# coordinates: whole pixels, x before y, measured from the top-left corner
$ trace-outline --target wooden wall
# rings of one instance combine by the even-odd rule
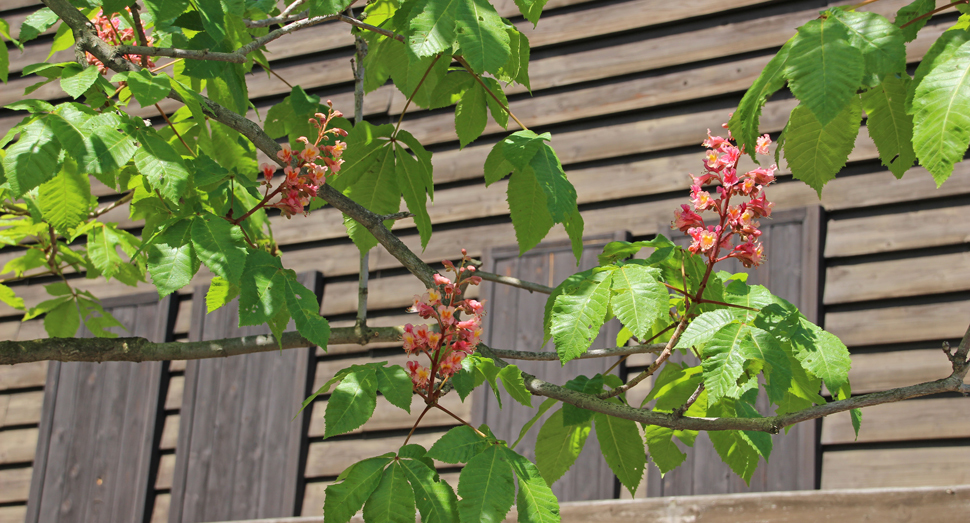
[[[688,172],[700,170],[701,142],[708,128],[718,129],[763,66],[796,29],[827,6],[851,2],[734,0],[550,0],[537,29],[522,19],[511,0],[500,0],[500,10],[529,35],[533,47],[531,73],[533,93],[510,89],[511,110],[537,132],[552,131],[553,143],[578,193],[588,236],[627,230],[636,240],[656,235],[688,193]],[[785,179],[767,192],[781,210],[820,204],[824,210],[824,279],[820,292],[823,324],[847,342],[854,355],[852,382],[859,393],[941,377],[948,372],[939,344],[960,338],[970,319],[970,266],[966,246],[970,231],[970,164],[957,165],[951,179],[939,190],[924,169],[916,168],[897,181],[880,164],[864,127],[845,171],[825,188],[821,202],[811,188]],[[821,423],[820,488],[970,484],[970,403],[958,397],[936,397],[866,410],[860,439],[855,442],[847,417],[834,417]],[[457,257],[461,247],[480,257],[490,248],[514,244],[503,181],[482,189],[482,165],[491,145],[506,132],[491,122],[482,137],[459,153],[451,110],[409,111],[403,125],[434,151],[436,199],[429,209],[436,233],[421,256],[430,262]],[[337,325],[349,325],[356,306],[357,249],[347,240],[339,214],[324,208],[307,218],[273,219],[286,265],[298,271],[317,270],[326,275],[322,310]],[[0,522],[23,520],[42,400],[46,363],[0,368]],[[285,38],[270,44],[275,72],[352,113],[351,40],[346,26],[328,23],[300,33],[300,46]],[[356,434],[322,441],[323,397],[312,408],[302,514],[319,514],[323,489],[348,463],[398,444],[412,421],[406,414],[379,402],[379,414]],[[406,322],[403,311],[421,285],[379,248],[371,254],[371,319],[376,326]],[[153,521],[166,521],[179,421],[184,363],[171,362]],[[334,347],[316,359],[318,383],[355,361],[403,361],[403,355],[392,345],[373,347]],[[11,49],[11,83],[0,90],[0,106],[15,101],[34,79],[19,78],[16,70],[45,57],[52,32],[20,51]],[[375,123],[396,119],[404,105],[404,98],[387,85],[368,96],[364,113]],[[261,114],[290,91],[280,80],[255,73],[249,77],[250,93]],[[21,323],[15,310],[0,305],[0,337],[28,339],[44,336],[39,321]],[[777,136],[796,101],[780,93],[765,109],[761,128]],[[936,18],[908,48],[910,63],[917,62],[954,17]],[[34,0],[2,0],[0,13],[14,28],[38,6]],[[186,338],[191,320],[190,289],[209,277],[203,272],[181,297],[175,338]],[[147,290],[79,279],[77,285],[105,297]],[[416,442],[430,441],[452,424],[449,419],[427,416]],[[420,252],[419,238],[410,220],[395,225],[406,243]],[[40,285],[20,284],[15,289],[32,305],[45,295]],[[870,9],[891,16],[906,0],[881,0]],[[138,232],[122,205],[108,217]],[[63,95],[54,82],[33,95],[60,100]],[[0,133],[20,119],[8,111],[0,110]],[[8,248],[0,252],[0,264],[18,255]],[[117,197],[102,187],[96,190],[105,202]],[[565,232],[557,226],[548,239],[564,239]],[[133,112],[149,118],[153,113],[133,107]],[[470,405],[450,405],[466,415]]]

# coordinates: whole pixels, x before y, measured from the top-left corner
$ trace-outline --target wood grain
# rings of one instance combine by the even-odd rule
[[[826,279],[824,297],[825,304],[831,304],[962,291],[970,289],[970,253],[960,253],[915,257],[895,260],[830,267],[826,271]]]
[[[9,468],[0,469],[0,503],[5,503],[22,502],[26,501],[29,493],[32,468],[28,466],[29,467]]]
[[[960,485],[970,484],[970,453],[967,446],[940,447],[862,450],[850,450],[834,452],[826,452],[823,456],[821,489],[902,487]]]
[[[962,337],[967,328],[968,318],[970,318],[970,302],[966,301],[894,307],[825,314],[825,328],[837,336],[849,347],[892,343],[915,342],[928,339],[958,339]]]
[[[390,437],[362,438],[324,441],[310,444],[304,475],[306,478],[323,477],[336,477],[345,469],[352,464],[363,459],[380,455],[398,449],[404,443],[405,435]],[[416,433],[411,439],[409,443],[417,444],[428,448],[444,434],[446,430],[426,433]]]
[[[19,425],[26,425],[37,424],[40,420],[43,401],[43,391],[35,391],[10,394],[0,394],[0,428]]]
[[[823,418],[821,440],[822,445],[956,438],[970,438],[970,402],[962,398],[929,398],[873,406],[862,409],[863,420],[857,441],[848,412]]]
[[[31,463],[33,461],[38,437],[38,428],[25,428],[10,430],[0,431],[0,465]]]
[[[952,372],[950,364],[939,348],[928,348],[900,351],[866,353],[852,355],[852,365],[849,375],[853,393],[860,394],[896,388],[944,378]]]

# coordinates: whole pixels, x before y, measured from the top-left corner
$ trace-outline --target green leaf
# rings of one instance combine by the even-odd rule
[[[581,260],[584,247],[583,241],[584,227],[584,221],[578,209],[573,210],[564,223],[564,227],[570,240],[573,253],[578,266]]]
[[[191,240],[191,229],[189,220],[181,220],[154,237],[147,249],[148,261],[148,269],[161,298],[189,284],[192,278],[200,267],[200,263]],[[113,248],[109,245],[106,249]]]
[[[455,129],[460,141],[460,147],[463,148],[479,137],[484,130],[487,123],[486,98],[487,94],[482,86],[476,82],[473,86],[468,89],[457,103],[455,114]]]
[[[865,11],[845,11],[841,9],[833,9],[831,19],[843,24],[849,36],[850,45],[861,51],[865,66],[865,72],[862,79],[863,85],[876,86],[886,77],[895,73],[906,73],[906,51],[903,33],[899,28],[877,13]]]
[[[498,375],[501,379],[504,387],[511,397],[524,406],[531,408],[531,404],[532,394],[524,387],[524,380],[520,369],[515,365],[508,365],[499,371]]]
[[[20,28],[18,40],[21,45],[36,38],[53,26],[60,18],[47,7],[43,7],[25,18]]]
[[[446,482],[434,480],[438,473],[423,462],[418,460],[403,459],[399,461],[413,490],[417,507],[421,515],[421,523],[450,523],[459,519],[457,510],[458,500],[452,488]]]
[[[430,217],[427,210],[427,199],[429,192],[433,190],[432,174],[429,166],[414,158],[399,145],[395,142],[394,147],[397,182],[409,211],[414,215],[414,220],[421,238],[422,248],[426,248],[432,233],[432,226]]]
[[[839,391],[848,384],[848,374],[851,364],[849,353],[844,344],[834,335],[813,324],[801,316],[799,328],[792,338],[792,343],[795,350],[795,356],[804,368],[824,381],[830,391]]]
[[[668,293],[665,286],[657,280],[661,273],[658,269],[637,264],[626,264],[613,271],[612,286],[613,296],[611,300],[612,309],[617,318],[640,339],[645,339],[655,323],[665,317],[670,309]]]
[[[348,6],[352,4],[352,0],[311,0],[309,3],[309,17],[325,16],[340,13],[346,10]]]
[[[414,5],[410,12],[410,33],[408,37],[407,44],[418,57],[428,57],[449,50],[455,41],[456,23],[456,12],[460,3],[468,0],[422,0]]]
[[[947,61],[940,63],[930,70],[916,87],[913,103],[914,125],[913,145],[920,164],[930,171],[939,187],[951,175],[954,164],[962,160],[970,142],[970,41],[962,45],[952,53]]]
[[[588,278],[583,280],[573,287],[568,288],[561,294],[556,297],[552,312],[550,329],[560,360],[563,364],[578,357],[587,350],[597,336],[604,321],[610,298],[610,291],[613,275],[610,271],[595,272]]]
[[[746,325],[733,323],[721,328],[708,342],[701,353],[704,376],[705,387],[708,393],[709,404],[713,405],[723,397],[737,397],[739,393],[737,383],[744,370],[744,365],[747,360],[746,352],[742,345],[748,329]]]
[[[901,178],[916,160],[912,142],[913,136],[913,117],[905,112],[905,100],[910,81],[909,75],[905,75],[901,78],[888,76],[877,86],[862,94],[862,106],[867,115],[867,129],[877,148],[881,161],[897,178]]]
[[[934,70],[940,65],[950,61],[954,55],[965,43],[970,42],[970,27],[960,27],[959,23],[941,34],[926,53],[914,72],[913,79],[907,94],[906,106],[908,114],[914,114],[913,101],[916,90],[927,74]]]
[[[862,413],[861,409],[850,409],[850,416],[855,435],[855,440],[858,441],[859,431],[861,427],[862,417]]]
[[[60,146],[52,131],[43,122],[38,120],[28,125],[23,131],[20,139],[6,150],[6,154],[3,158],[3,168],[13,197],[18,197],[52,178],[57,171],[58,157]]]
[[[534,171],[530,167],[526,169],[514,172],[510,179],[507,191],[507,197],[512,221],[521,255],[539,244],[555,223],[546,204],[546,195]]]
[[[691,321],[680,337],[675,348],[686,349],[696,346],[701,346],[709,342],[720,329],[727,325],[738,321],[737,315],[726,309],[720,309],[703,313]]]
[[[541,15],[541,10],[548,0],[515,0],[515,3],[524,17],[536,26]]]
[[[547,299],[544,308],[543,328],[544,332],[543,345],[552,338],[551,329],[553,309],[556,301],[559,296],[568,291],[571,292],[585,280],[592,277],[594,270],[590,269],[572,275],[568,277],[554,289]]]
[[[152,187],[160,192],[162,196],[172,201],[177,202],[186,189],[190,175],[184,164],[182,157],[178,152],[155,132],[142,130],[138,132],[138,140],[140,144],[133,157],[136,166],[149,182]]]
[[[861,83],[865,64],[862,53],[850,44],[849,35],[843,24],[830,17],[819,20],[813,20],[800,27],[793,41],[786,65],[785,74],[792,92],[815,116],[820,124],[824,126],[843,113]]]
[[[393,461],[390,466],[385,469],[379,484],[365,503],[363,513],[366,521],[377,521],[393,523],[413,523],[415,519],[415,505],[414,492],[409,484],[403,467],[399,461]]]
[[[5,44],[0,46],[0,81],[1,79],[5,85],[8,81],[9,67],[9,53],[7,49]]]
[[[475,73],[480,74],[486,71],[494,74],[504,65],[508,58],[510,52],[508,35],[505,28],[505,23],[488,0],[465,0],[458,3],[456,15],[457,42],[464,58]]]
[[[129,73],[128,78],[128,86],[136,100],[144,107],[151,106],[157,103],[166,97],[171,90],[171,82],[166,74],[153,75],[145,69]]]
[[[604,458],[621,483],[633,497],[642,478],[646,460],[643,441],[638,430],[636,422],[596,412],[594,418],[597,438]]]
[[[63,69],[60,82],[61,87],[64,92],[76,99],[85,93],[88,89],[92,87],[100,75],[97,67],[91,66],[82,69],[78,64],[70,64]]]
[[[295,323],[298,332],[305,338],[326,352],[330,336],[330,329],[328,321],[320,314],[320,306],[314,293],[294,278],[289,276],[285,281],[286,288],[284,292],[287,308]]]
[[[89,259],[96,269],[106,278],[116,277],[120,279],[124,277],[125,268],[133,266],[121,258],[118,252],[119,246],[128,256],[132,256],[142,247],[139,239],[126,231],[118,230],[115,225],[97,223],[88,233],[87,251]],[[175,253],[166,249],[165,255],[175,255]],[[149,250],[149,262],[152,262],[152,250]],[[179,239],[169,238],[168,240],[178,243]],[[196,260],[194,268],[198,270],[198,264]],[[138,271],[143,272],[141,267]]]
[[[448,463],[467,463],[483,451],[488,446],[488,442],[474,431],[470,426],[462,425],[450,430],[438,439],[428,452],[426,456]]]
[[[898,11],[893,23],[901,29],[905,42],[910,42],[916,39],[918,31],[929,21],[929,17],[923,18],[911,24],[904,28],[902,26],[919,17],[927,14],[933,10],[936,6],[935,0],[915,0]]]
[[[645,427],[645,437],[651,460],[661,472],[661,477],[668,472],[679,466],[685,461],[687,456],[680,449],[672,440],[674,433],[672,429],[667,428],[654,425],[649,425]]]
[[[223,278],[233,285],[240,285],[242,278],[242,273],[246,263],[247,250],[241,228],[233,225],[223,218],[210,214],[205,214],[192,221],[191,232],[193,246],[198,257],[215,274]]]
[[[509,448],[515,448],[518,444],[524,438],[526,434],[545,412],[555,404],[558,401],[552,398],[546,398],[540,405],[535,414],[521,429],[518,437],[515,441]]]
[[[327,523],[347,523],[361,508],[365,502],[378,487],[385,467],[391,462],[391,458],[383,457],[375,457],[355,463],[343,473],[344,479],[340,482],[332,484],[326,487],[326,494],[323,508]]]
[[[567,389],[587,394],[594,395],[602,392],[604,383],[604,378],[602,374],[596,374],[592,379],[584,375],[580,375],[566,382],[563,386]],[[563,403],[562,409],[563,415],[563,425],[567,426],[576,425],[587,424],[593,419],[593,411],[586,409],[567,403]]]
[[[509,118],[509,114],[505,109],[508,105],[508,99],[498,81],[492,78],[486,77],[481,80],[487,85],[488,89],[495,97],[488,95],[486,100],[489,111],[494,121],[507,130]]]
[[[11,307],[20,310],[25,310],[25,306],[23,298],[17,297],[13,289],[0,283],[0,301],[1,301]]]
[[[503,521],[514,501],[513,471],[502,447],[489,444],[489,448],[476,456],[462,469],[459,481],[458,494],[461,498],[458,503],[458,511],[462,522],[498,523]]]
[[[70,338],[75,337],[80,326],[80,318],[77,305],[74,300],[68,297],[64,300],[59,305],[48,312],[44,319],[44,326],[46,331],[51,337],[60,338]]]
[[[82,171],[96,174],[113,172],[122,168],[131,160],[136,151],[136,146],[129,134],[116,131],[121,125],[110,115],[103,114],[89,119],[83,130],[86,138],[86,155],[82,158],[77,158]]]
[[[504,144],[503,153],[507,160],[518,170],[526,169],[530,165],[543,143],[551,140],[551,136],[548,132],[541,135],[536,135],[532,130],[521,130],[510,135],[503,140]]]
[[[560,519],[560,508],[557,500],[551,489],[542,477],[537,467],[524,457],[507,448],[501,448],[518,479],[517,509],[519,521],[526,523],[558,523]]]
[[[546,142],[540,142],[538,149],[532,158],[529,164],[546,196],[546,201],[551,217],[555,223],[563,223],[577,208],[577,197],[575,189],[567,179],[559,160],[553,149]]]
[[[382,366],[375,365],[374,368],[376,374],[378,385],[378,389],[390,403],[410,413],[410,407],[414,395],[412,382],[406,371],[400,365]]]
[[[391,146],[382,150],[376,166],[362,176],[360,180],[349,189],[347,195],[362,206],[377,214],[390,214],[398,211],[400,206],[401,192],[397,184],[397,179],[394,150]],[[362,253],[377,245],[377,240],[364,228],[348,217],[345,221],[351,238]]]
[[[373,414],[376,404],[377,379],[374,370],[369,367],[360,367],[344,377],[328,400],[325,415],[325,438],[349,432],[363,425]]]
[[[552,485],[573,465],[582,449],[591,429],[591,423],[577,425],[563,426],[563,411],[559,410],[552,414],[541,427],[536,442],[536,464],[547,484]]]
[[[227,28],[225,12],[221,1],[208,0],[204,0],[197,3],[198,12],[201,16],[202,24],[206,33],[211,39],[217,43],[221,42],[226,38],[227,32]]]
[[[154,20],[159,21],[175,20],[186,8],[189,4],[189,0],[144,0],[145,5],[151,13]]]
[[[42,120],[45,124],[49,126],[61,145],[63,150],[69,154],[76,160],[80,162],[88,155],[88,139],[74,123],[70,122],[59,114],[51,114]],[[87,114],[82,117],[87,118]]]
[[[530,54],[530,48],[528,39],[525,35],[518,31],[516,27],[510,24],[505,27],[509,37],[509,45],[510,49],[509,58],[506,62],[495,75],[499,80],[508,83],[515,82],[524,86],[531,91],[528,69]]]
[[[664,365],[651,391],[644,399],[641,406],[656,399],[655,410],[664,411],[672,411],[682,406],[691,396],[704,377],[702,366],[689,367],[684,362],[683,367],[676,365]]]
[[[66,161],[57,176],[40,186],[39,195],[37,203],[46,221],[59,233],[66,234],[68,230],[81,224],[87,217],[91,198],[90,183],[87,175],[78,173],[76,164],[72,161]]]
[[[247,256],[242,276],[239,306],[239,320],[240,326],[257,325],[270,321],[282,307],[286,307],[286,276],[279,258],[273,256],[263,251],[253,251]]]
[[[855,144],[855,140],[861,123],[861,105],[857,97],[852,99],[846,108],[833,119],[823,126],[808,107],[801,104],[792,111],[786,131],[786,140],[784,155],[795,178],[803,181],[818,192],[819,196],[825,183],[833,179],[845,164]]]
[[[207,314],[229,303],[233,299],[238,296],[240,291],[239,287],[231,285],[228,281],[221,277],[217,276],[212,279],[206,295]]]
[[[778,52],[768,63],[753,84],[746,92],[729,122],[729,128],[739,147],[743,146],[753,159],[756,159],[755,143],[759,136],[760,120],[762,109],[769,97],[785,84],[785,71],[793,39],[786,42]]]

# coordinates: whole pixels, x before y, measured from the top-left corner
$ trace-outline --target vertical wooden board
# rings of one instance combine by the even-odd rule
[[[168,512],[170,522],[188,522],[294,516],[303,493],[302,467],[306,453],[306,431],[310,416],[301,414],[293,419],[312,382],[314,350],[308,348],[266,352],[230,358],[187,362],[171,500]],[[238,306],[236,301],[206,315],[205,298],[207,288],[199,287],[193,298],[190,340],[203,340],[270,333],[266,326],[238,327]],[[321,296],[322,280],[317,272],[300,274],[300,282]],[[288,330],[295,329],[291,321]]]
[[[487,309],[485,335],[489,344],[497,348],[523,350],[555,350],[551,342],[542,348],[544,311],[547,295],[485,282],[481,290]],[[546,285],[555,286],[572,274],[598,265],[597,257],[605,244],[616,239],[626,239],[625,233],[613,236],[588,239],[578,268],[568,242],[551,242],[542,244],[520,258],[517,247],[493,249],[486,258],[486,270]],[[615,498],[615,478],[599,452],[595,432],[591,432],[584,449],[571,469],[551,487],[561,502]],[[491,391],[486,386],[474,393],[472,410],[475,423],[486,423],[501,440],[514,441],[524,425],[535,413],[535,408],[529,409],[516,403],[503,391],[503,409],[499,407]],[[606,371],[613,361],[602,359],[574,360],[563,367],[556,362],[514,361],[520,368],[550,382],[563,383],[580,374],[590,376]],[[531,428],[516,450],[531,460],[535,460],[535,440],[542,423],[553,413],[553,409]],[[593,349],[613,345],[619,327],[618,322],[610,322],[593,343]],[[542,398],[533,398],[533,406],[537,408]]]
[[[142,520],[150,497],[156,434],[160,429],[160,384],[164,370],[161,362],[65,363],[50,364],[34,467],[39,472],[33,476],[27,511],[27,522],[118,522]],[[119,332],[166,342],[173,308],[169,297],[159,302],[157,295],[153,293],[104,300],[103,305],[127,328]],[[78,336],[90,337],[91,333],[82,327]]]
[[[788,433],[772,436],[773,448],[769,462],[761,461],[749,485],[731,471],[716,452],[706,433],[699,434],[693,448],[677,443],[688,456],[684,464],[661,477],[656,467],[651,465],[648,474],[648,496],[716,494],[814,489],[816,485],[816,459],[818,448],[815,420],[793,426]],[[767,260],[759,269],[745,269],[734,259],[719,264],[715,269],[749,274],[747,284],[767,286],[772,293],[793,303],[812,321],[818,321],[818,296],[821,211],[817,206],[801,209],[774,213],[771,218],[762,221],[762,240],[766,246]],[[763,390],[756,406],[763,414],[771,414]],[[690,241],[682,234],[675,231],[670,235],[676,243],[686,246]],[[686,358],[675,355],[670,361],[686,361],[692,366],[700,362],[692,356]]]

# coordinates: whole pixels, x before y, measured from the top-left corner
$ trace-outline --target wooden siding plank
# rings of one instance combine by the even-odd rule
[[[324,477],[336,477],[345,469],[358,461],[383,454],[391,450],[398,449],[404,442],[404,436],[394,436],[392,437],[358,438],[322,441],[310,444],[304,474],[305,478]],[[447,430],[417,433],[411,437],[410,443],[421,445],[429,449]]]
[[[951,447],[939,447],[841,451],[823,454],[821,489],[937,486],[970,484],[970,448],[963,446]]]
[[[163,424],[162,434],[160,439],[159,446],[159,450],[172,450],[176,448],[178,437],[180,416],[176,413],[166,415]]]
[[[863,421],[857,441],[848,412],[822,418],[822,445],[899,441],[956,438],[970,438],[970,402],[962,398],[928,398],[873,406],[862,409]]]
[[[390,404],[383,396],[378,396],[377,403],[373,416],[362,426],[350,432],[350,434],[390,430],[409,430],[417,419],[424,407],[424,401],[419,397],[414,395],[410,414],[403,410]],[[323,437],[325,432],[325,424],[324,417],[327,401],[315,401],[313,405],[308,437],[313,438]],[[442,397],[439,403],[451,412],[464,419],[469,419],[471,415],[471,399],[463,403],[457,394],[449,394]],[[449,426],[455,423],[454,418],[437,409],[432,409],[422,419],[420,427]]]
[[[828,221],[825,251],[826,258],[878,253],[966,243],[970,242],[970,221],[964,219],[970,212],[970,206],[964,205],[952,207],[881,215],[851,219],[837,219]]]
[[[950,254],[925,256],[895,260],[830,267],[826,271],[826,279],[824,297],[825,305],[861,301],[924,295],[970,290],[970,252]]]
[[[22,523],[26,515],[26,505],[14,505],[12,506],[8,506],[0,507],[0,523]]]
[[[10,468],[0,469],[0,503],[14,503],[26,501],[29,494],[32,468],[30,467],[24,467],[22,468]]]
[[[43,391],[35,391],[33,392],[26,392],[0,395],[0,428],[19,425],[37,425],[40,421],[43,402]]]
[[[939,348],[857,354],[852,354],[852,365],[849,376],[853,392],[859,394],[879,391],[931,381],[948,377],[952,372],[951,365]]]
[[[168,513],[171,500],[171,495],[168,493],[160,493],[155,496],[150,523],[167,523],[169,515]]]
[[[22,429],[0,431],[0,465],[5,465],[19,463],[30,463],[33,461],[39,434],[37,428],[26,428]]]
[[[0,367],[0,391],[11,390],[22,388],[43,386],[46,381],[48,362],[42,361]]]
[[[830,313],[825,314],[825,328],[837,336],[848,346],[876,345],[882,343],[897,343],[921,341],[927,339],[960,339],[966,330],[966,318],[970,317],[970,300],[957,302],[893,307],[846,312]]]

